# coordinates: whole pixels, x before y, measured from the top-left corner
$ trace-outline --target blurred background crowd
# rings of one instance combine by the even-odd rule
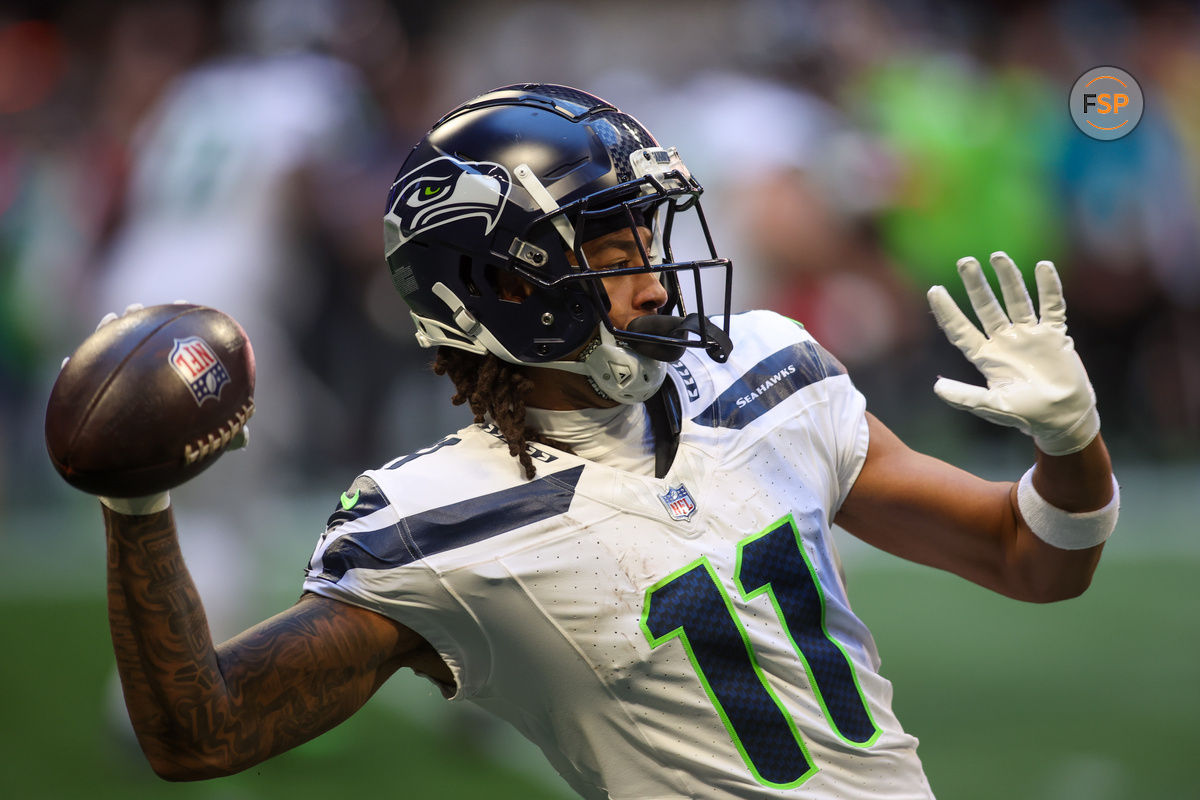
[[[448,108],[493,86],[525,80],[570,83],[606,97],[645,122],[664,144],[676,144],[703,185],[719,251],[735,259],[737,308],[770,307],[800,320],[851,369],[876,413],[909,439],[974,440],[996,435],[988,426],[938,408],[928,388],[937,374],[971,377],[969,367],[936,333],[922,296],[931,283],[956,287],[955,260],[1004,248],[1028,271],[1039,258],[1055,260],[1066,282],[1070,329],[1094,379],[1108,438],[1127,457],[1187,459],[1200,453],[1200,21],[1194,4],[1067,1],[963,4],[813,0],[716,0],[501,2],[369,0],[14,0],[0,11],[0,481],[10,503],[51,479],[40,435],[44,404],[59,363],[107,310],[182,299],[218,306],[244,323],[258,352],[260,376],[255,462],[283,482],[338,479],[428,442],[464,417],[448,407],[448,385],[430,376],[382,263],[380,218],[386,189],[412,143]],[[1109,62],[1132,72],[1146,94],[1146,113],[1134,133],[1116,142],[1094,141],[1073,128],[1065,102],[1082,71]]]

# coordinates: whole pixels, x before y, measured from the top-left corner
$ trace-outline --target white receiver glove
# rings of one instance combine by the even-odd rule
[[[1019,270],[1004,252],[995,252],[990,256],[1008,312],[1000,306],[975,257],[960,258],[957,266],[972,306],[982,326],[982,332],[964,314],[943,286],[932,286],[926,295],[937,322],[947,337],[978,368],[987,382],[986,388],[939,377],[933,387],[936,394],[952,406],[969,411],[993,423],[1014,427],[1033,438],[1038,448],[1049,455],[1065,455],[1083,450],[1098,434],[1100,425],[1093,388],[1066,328],[1064,299],[1060,279],[1051,261],[1040,261],[1034,268],[1039,298],[1039,321]]]

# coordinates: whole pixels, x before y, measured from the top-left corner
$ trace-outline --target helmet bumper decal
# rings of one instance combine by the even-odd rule
[[[448,155],[423,163],[393,183],[388,212],[385,216],[386,256],[416,236],[439,226],[475,217],[483,219],[485,235],[490,234],[499,220],[511,189],[512,180],[505,166],[494,162],[460,161]]]

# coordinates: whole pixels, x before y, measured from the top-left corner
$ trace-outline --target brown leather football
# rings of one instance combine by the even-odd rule
[[[47,446],[53,465],[69,484],[92,494],[114,497],[137,497],[177,487],[210,466],[252,415],[255,369],[252,347],[242,327],[231,317],[210,307],[179,303],[154,306],[131,312],[101,327],[83,342],[62,368],[48,400],[45,429]]]

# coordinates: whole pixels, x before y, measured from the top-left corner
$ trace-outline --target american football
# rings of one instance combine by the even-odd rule
[[[179,303],[134,310],[103,326],[85,340],[64,365],[50,393],[45,422],[46,443],[53,465],[70,485],[90,493],[112,497],[136,497],[163,491],[187,482],[212,464],[254,412],[255,362],[252,347],[242,327],[228,315],[210,307]]]

